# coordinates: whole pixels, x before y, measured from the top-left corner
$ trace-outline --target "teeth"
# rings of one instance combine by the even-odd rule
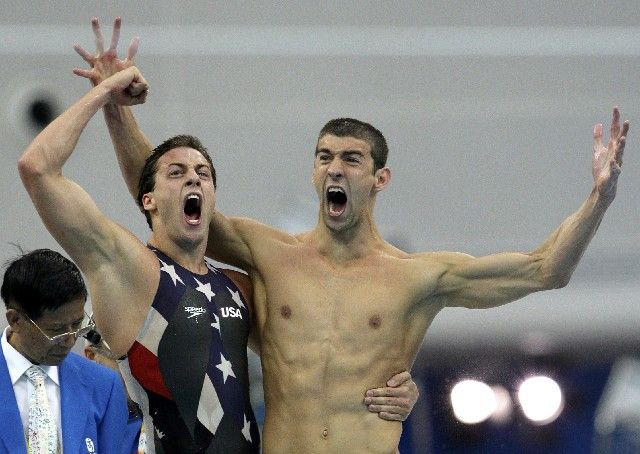
[[[340,188],[338,188],[332,187],[328,189],[328,192],[333,192],[340,193],[345,192]]]
[[[199,196],[195,194],[192,194],[188,196],[187,199],[199,199]]]

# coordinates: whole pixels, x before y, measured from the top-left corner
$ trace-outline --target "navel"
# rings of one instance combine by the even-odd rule
[[[281,306],[280,311],[281,316],[286,319],[289,319],[291,316],[291,312],[292,314],[291,308],[287,305],[283,305],[285,306]]]
[[[370,317],[368,323],[370,327],[374,329],[378,329],[381,325],[381,323],[382,321],[380,316],[378,315],[374,315]]]

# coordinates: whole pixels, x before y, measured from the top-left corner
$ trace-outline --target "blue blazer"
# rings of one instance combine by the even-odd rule
[[[121,442],[127,425],[128,411],[123,386],[118,373],[71,352],[59,366],[63,447],[65,454],[86,453],[107,453],[122,454]],[[0,431],[0,454],[26,453],[26,444],[23,426],[4,355],[0,347],[0,423],[3,427]]]

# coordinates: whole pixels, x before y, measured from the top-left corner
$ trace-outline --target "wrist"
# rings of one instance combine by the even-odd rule
[[[108,105],[111,103],[111,88],[107,82],[104,81],[94,87],[90,92],[92,98],[98,105],[98,109],[99,109]]]
[[[607,193],[603,193],[596,188],[598,187],[594,187],[592,191],[592,196],[594,200],[594,204],[595,208],[605,209],[609,207],[609,206],[613,201],[615,197],[615,189]]]

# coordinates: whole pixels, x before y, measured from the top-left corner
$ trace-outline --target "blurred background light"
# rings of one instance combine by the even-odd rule
[[[451,403],[455,417],[461,422],[468,424],[476,424],[484,421],[490,417],[497,408],[497,401],[493,389],[485,383],[475,380],[467,379],[459,382],[452,388],[451,395]]]
[[[550,378],[545,376],[534,376],[525,380],[521,385],[518,391],[518,400],[525,416],[532,422],[540,425],[547,424],[553,421],[558,417],[562,410],[563,404],[563,397],[561,389],[557,382]]]
[[[513,412],[513,403],[508,390],[504,387],[500,385],[495,385],[491,387],[494,394],[496,402],[496,408],[490,416],[490,419],[494,422],[502,424],[509,421]]]

